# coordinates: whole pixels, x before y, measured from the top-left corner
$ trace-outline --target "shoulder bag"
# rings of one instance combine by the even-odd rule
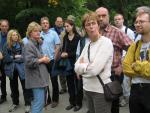
[[[103,88],[104,92],[104,94],[106,101],[112,101],[117,99],[123,94],[123,90],[120,83],[118,83],[120,82],[116,80],[109,83],[105,84],[104,83],[100,76],[98,74],[97,77]],[[90,62],[90,45],[89,43],[88,50],[88,59]]]

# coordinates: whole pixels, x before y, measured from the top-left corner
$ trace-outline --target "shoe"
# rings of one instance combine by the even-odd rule
[[[32,108],[28,105],[26,106],[25,107],[25,113],[30,113],[31,109]]]
[[[1,98],[0,100],[0,104],[4,103],[5,101],[6,103],[6,98]]]
[[[81,106],[75,106],[74,108],[74,112],[79,111],[81,108]]]
[[[66,110],[70,110],[75,107],[74,105],[70,105],[65,108]]]
[[[9,112],[14,112],[18,107],[18,105],[12,104],[9,108]]]
[[[59,94],[63,94],[67,92],[67,90],[65,89],[61,89],[61,92],[60,90]]]
[[[51,107],[52,108],[53,108],[57,107],[58,103],[59,102],[52,102]]]

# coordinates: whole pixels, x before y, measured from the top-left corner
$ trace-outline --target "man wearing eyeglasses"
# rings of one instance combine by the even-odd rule
[[[150,113],[150,61],[149,63],[150,59],[150,11],[148,12],[144,12],[137,15],[135,23],[134,22],[135,28],[137,33],[141,34],[142,39],[137,42],[132,44],[129,49],[123,62],[123,70],[125,74],[132,78],[132,83],[131,88],[129,105],[130,113]]]
[[[122,65],[122,54],[123,50],[127,50],[130,45],[132,42],[132,41],[126,34],[122,32],[117,28],[111,25],[110,26],[109,19],[109,12],[107,8],[101,7],[97,9],[96,12],[99,18],[100,26],[100,32],[102,35],[107,37],[110,38],[113,44],[114,49],[113,58],[112,70],[111,75],[111,79],[112,81],[117,80],[118,80],[121,84],[123,80]],[[117,99],[112,102],[111,113],[119,113],[119,98]]]

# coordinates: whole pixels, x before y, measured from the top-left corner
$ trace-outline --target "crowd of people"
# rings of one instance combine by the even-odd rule
[[[108,9],[104,7],[100,7],[94,12],[87,12],[82,19],[82,29],[75,25],[75,17],[70,14],[64,22],[62,17],[56,17],[55,26],[51,28],[48,17],[42,17],[40,23],[34,22],[29,23],[26,32],[26,37],[22,38],[17,29],[9,29],[9,21],[5,19],[0,20],[0,79],[1,83],[0,88],[1,90],[0,105],[7,101],[6,82],[6,76],[9,77],[12,102],[12,104],[9,108],[9,112],[14,112],[19,106],[19,100],[18,77],[22,87],[25,106],[25,113],[42,113],[45,106],[51,104],[51,108],[59,107],[59,95],[68,92],[69,96],[69,104],[64,110],[72,110],[75,112],[79,111],[82,107],[83,96],[87,97],[86,98],[88,113],[119,113],[119,108],[125,106],[129,103],[129,109],[130,113],[150,113],[150,62],[150,7],[146,6],[141,6],[136,9],[135,22],[134,21],[135,31],[124,25],[124,16],[119,13],[115,14],[114,19],[114,25],[110,24],[110,17]],[[110,101],[106,100],[103,84],[100,83],[97,76],[100,77],[104,84],[110,83],[113,81],[119,81],[123,89],[123,94],[122,96]],[[52,96],[50,96],[49,86],[50,82],[52,86]],[[61,87],[59,89],[59,81]]]

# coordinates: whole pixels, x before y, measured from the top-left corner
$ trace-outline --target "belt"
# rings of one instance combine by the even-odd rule
[[[150,87],[150,83],[138,83],[136,84],[132,84],[132,87]]]

